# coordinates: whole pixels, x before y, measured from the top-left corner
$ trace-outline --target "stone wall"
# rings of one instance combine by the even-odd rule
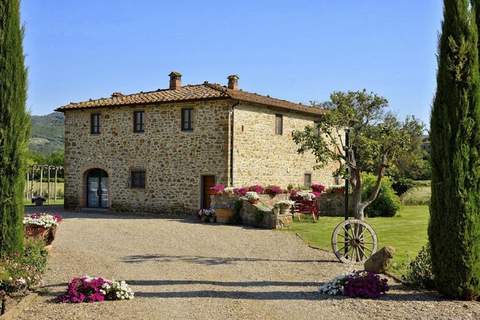
[[[187,212],[200,208],[201,175],[215,175],[218,183],[228,183],[227,161],[229,151],[228,130],[229,108],[233,102],[225,101],[211,101],[209,102],[183,103],[141,106],[131,106],[85,110],[70,110],[65,113],[65,206],[71,208],[86,207],[86,174],[89,169],[97,168],[105,170],[109,177],[109,205],[113,210],[128,211],[170,212],[175,211]],[[137,168],[146,169],[146,189],[130,189],[130,171]],[[194,130],[190,132],[181,132],[181,110],[184,106],[194,108]],[[133,111],[145,111],[145,133],[133,133]],[[90,134],[90,117],[91,113],[101,113],[101,132],[98,136]]]
[[[309,152],[302,155],[297,153],[298,146],[293,142],[292,135],[293,130],[302,130],[308,125],[313,126],[315,117],[286,111],[277,111],[266,108],[242,104],[235,107],[234,114],[234,150],[233,159],[234,169],[233,180],[235,186],[246,186],[256,184],[266,185],[273,184],[286,188],[289,184],[304,185],[304,173],[312,173],[312,182],[330,185],[335,183],[332,173],[337,167],[336,162],[322,169],[312,170],[316,163],[314,156]],[[275,135],[275,114],[283,114],[283,135]]]
[[[217,183],[229,185],[231,181],[230,173],[231,123],[232,115],[230,111],[235,102],[230,100],[212,100],[197,102],[75,110],[65,111],[65,206],[69,208],[86,207],[86,176],[90,169],[103,169],[108,175],[108,206],[117,211],[178,212],[189,213],[201,207],[201,175],[214,175]],[[312,125],[314,118],[292,112],[278,112],[265,107],[238,104],[233,113],[234,124],[233,129],[233,186],[260,184],[264,186],[274,184],[285,188],[289,184],[304,185],[304,173],[311,173],[313,182],[332,184],[334,165],[320,170],[313,170],[316,161],[311,153],[299,155],[291,136],[293,129],[301,130],[307,125]],[[134,189],[130,187],[130,171],[143,168],[146,172],[146,189]],[[194,108],[193,132],[181,132],[181,108]],[[133,133],[133,112],[145,111],[145,133]],[[90,117],[92,113],[101,113],[101,132],[98,136],[90,134]],[[283,113],[283,135],[275,135],[275,113]]]
[[[339,216],[343,217],[345,212],[345,197],[343,193],[324,193],[320,195],[317,201],[319,210],[319,216]],[[353,218],[353,203],[351,195],[349,201],[349,216]]]

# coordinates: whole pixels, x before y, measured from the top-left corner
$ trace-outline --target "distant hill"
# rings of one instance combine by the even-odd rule
[[[47,155],[58,150],[63,150],[64,146],[64,117],[63,113],[58,112],[54,112],[47,115],[31,115],[31,137],[29,143],[29,149],[33,152],[40,153],[43,155]]]

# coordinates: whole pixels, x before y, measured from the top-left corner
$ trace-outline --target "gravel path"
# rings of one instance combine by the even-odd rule
[[[59,228],[45,278],[44,294],[25,310],[19,319],[210,319],[444,319],[480,319],[480,303],[471,302],[445,301],[432,294],[407,291],[396,284],[385,298],[378,300],[367,300],[340,298],[331,298],[317,294],[320,283],[348,270],[345,265],[336,262],[332,254],[309,248],[293,234],[287,232],[253,229],[231,226],[202,224],[186,220],[151,218],[87,212],[80,213],[62,212],[65,219]],[[135,300],[89,304],[56,304],[50,300],[62,292],[70,278],[84,274],[127,280],[137,294]]]

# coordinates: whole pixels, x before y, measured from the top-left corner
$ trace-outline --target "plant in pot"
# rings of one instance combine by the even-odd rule
[[[28,215],[24,217],[23,222],[25,230],[25,235],[30,238],[34,238],[39,239],[45,241],[46,245],[50,245],[53,241],[55,237],[56,231],[58,224],[62,221],[62,217],[57,214],[53,215],[46,213],[33,213],[35,214]]]
[[[247,191],[245,195],[245,199],[251,203],[251,204],[255,204],[258,203],[259,199],[259,195],[254,191]]]
[[[281,187],[273,185],[266,187],[264,192],[272,197],[272,198],[279,194],[285,193],[284,192],[284,191]]]
[[[213,209],[200,209],[197,214],[199,218],[202,222],[214,222],[215,220],[215,210]]]
[[[209,195],[215,195],[223,193],[225,189],[225,185],[221,184],[217,184],[215,185],[209,189]]]
[[[295,202],[291,200],[282,200],[274,204],[274,208],[276,208],[279,212],[279,214],[286,214],[290,213],[290,210],[292,206],[293,206]]]

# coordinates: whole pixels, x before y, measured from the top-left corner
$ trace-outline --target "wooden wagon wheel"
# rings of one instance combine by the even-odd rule
[[[353,219],[349,219],[338,224],[335,228],[332,234],[332,248],[337,258],[344,263],[358,263],[366,261],[377,249],[377,237],[375,232],[370,225],[361,220]]]

